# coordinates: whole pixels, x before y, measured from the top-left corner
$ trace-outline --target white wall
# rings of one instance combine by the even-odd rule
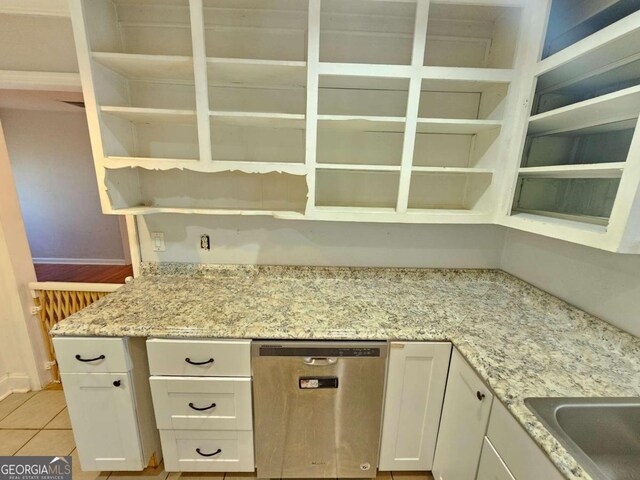
[[[10,391],[25,391],[29,389],[38,389],[50,380],[50,374],[43,369],[46,356],[44,342],[38,321],[34,319],[30,313],[30,308],[34,305],[28,283],[36,280],[24,226],[3,133],[2,123],[0,121],[0,352],[2,352],[0,374],[0,396]]]
[[[640,255],[630,255],[616,254],[510,229],[506,234],[506,238],[501,263],[502,269],[566,301],[635,335],[640,337]]]
[[[502,227],[475,225],[464,226],[438,225],[360,224],[339,222],[320,222],[277,220],[270,217],[210,216],[162,214],[140,217],[138,221],[142,261],[166,261],[194,263],[315,265],[324,266],[389,266],[467,268],[498,268],[504,234]],[[150,232],[165,232],[166,252],[154,252]],[[211,236],[212,249],[208,252],[199,249],[200,235],[205,233]]]
[[[84,111],[79,109],[77,113],[23,110],[0,110],[0,118],[3,124],[14,176],[17,187],[32,254],[35,260],[67,262],[124,263],[124,254],[118,218],[102,214],[100,206],[87,125]]]

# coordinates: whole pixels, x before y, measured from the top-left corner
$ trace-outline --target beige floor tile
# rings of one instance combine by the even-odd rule
[[[40,391],[0,421],[0,428],[15,429],[40,429],[44,427],[66,407],[63,391]]]
[[[72,480],[105,480],[109,477],[109,472],[86,472],[81,469],[79,457],[76,449],[74,449],[71,455],[72,457]]]
[[[0,430],[0,455],[5,456],[9,456],[13,455],[33,437],[37,434],[37,430]]]
[[[392,480],[392,473],[388,471],[378,471],[376,476],[376,480]]]
[[[44,428],[48,430],[53,429],[61,430],[72,429],[71,424],[67,408],[64,408],[61,412],[48,423]]]
[[[16,455],[33,456],[66,456],[71,454],[75,447],[72,430],[43,430],[38,433],[16,453]]]
[[[218,472],[182,472],[184,473],[176,472],[171,472],[167,478],[167,480],[176,480],[180,479],[197,480],[211,480],[216,479],[220,480],[224,478],[225,474]]]
[[[257,479],[257,476],[255,472],[253,473],[249,472],[245,473],[235,472],[225,473],[225,480],[240,480]]]
[[[36,392],[29,392],[27,393],[14,393],[10,395],[1,401],[0,402],[0,421],[32,397]]]
[[[164,465],[161,463],[158,467],[152,468],[148,468],[140,472],[112,472],[109,477],[109,479],[114,480],[165,480],[170,474],[164,470]]]
[[[393,480],[434,480],[430,472],[421,471],[419,472],[403,471],[401,472],[392,472]]]

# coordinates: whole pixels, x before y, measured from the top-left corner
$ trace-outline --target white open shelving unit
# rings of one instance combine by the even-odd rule
[[[617,8],[612,0],[583,1],[578,9],[563,0],[184,0],[71,0],[72,18],[103,212],[115,214],[187,213],[249,215],[271,215],[278,218],[341,221],[426,223],[495,223],[614,251],[640,252],[640,135],[636,127],[640,110],[640,13]]]
[[[518,89],[516,71],[522,43],[520,28],[527,2],[519,0],[190,0],[72,0],[72,15],[103,209],[106,213],[135,214],[166,212],[222,214],[265,214],[283,218],[358,221],[491,223],[500,197],[505,144],[511,127],[505,124]]]
[[[521,158],[508,199],[508,210],[500,221],[503,225],[613,251],[640,253],[640,199],[637,194],[640,183],[640,132],[638,120],[640,113],[640,11],[621,13],[619,7],[610,24],[585,36],[585,31],[591,24],[601,26],[604,14],[617,3],[606,0],[592,2],[581,9],[557,10],[572,3],[554,0],[554,23],[549,25],[545,46],[553,52],[533,68],[530,116],[525,116],[522,143],[515,142],[510,154],[515,159]],[[596,23],[588,15],[599,15]]]

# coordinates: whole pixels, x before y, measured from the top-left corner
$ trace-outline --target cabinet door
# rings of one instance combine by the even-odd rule
[[[431,470],[444,394],[451,349],[451,343],[392,342],[390,352],[379,467],[380,470]]]
[[[485,437],[478,471],[477,480],[516,480],[513,476],[488,439]]]
[[[62,374],[62,381],[66,400],[82,469],[86,471],[115,470],[140,470],[144,468],[133,393],[130,374],[95,373],[79,374]]]
[[[454,350],[449,373],[445,398],[433,467],[434,480],[475,480],[483,441],[487,426],[493,396],[473,370],[458,352]]]

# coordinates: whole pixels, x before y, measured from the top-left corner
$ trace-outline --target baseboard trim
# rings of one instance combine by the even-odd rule
[[[25,393],[31,391],[31,386],[29,376],[22,374],[7,374],[0,376],[0,401],[7,397],[12,393]]]
[[[128,265],[124,259],[105,259],[91,258],[87,259],[85,258],[81,259],[75,258],[57,258],[37,257],[33,257],[33,264],[58,264],[81,265],[116,265],[121,266]]]
[[[5,374],[6,375],[0,376],[0,401],[2,400],[12,393],[10,386],[9,377],[9,376]]]
[[[9,384],[11,388],[11,393],[25,393],[31,391],[31,382],[29,376],[24,374],[9,374]]]

